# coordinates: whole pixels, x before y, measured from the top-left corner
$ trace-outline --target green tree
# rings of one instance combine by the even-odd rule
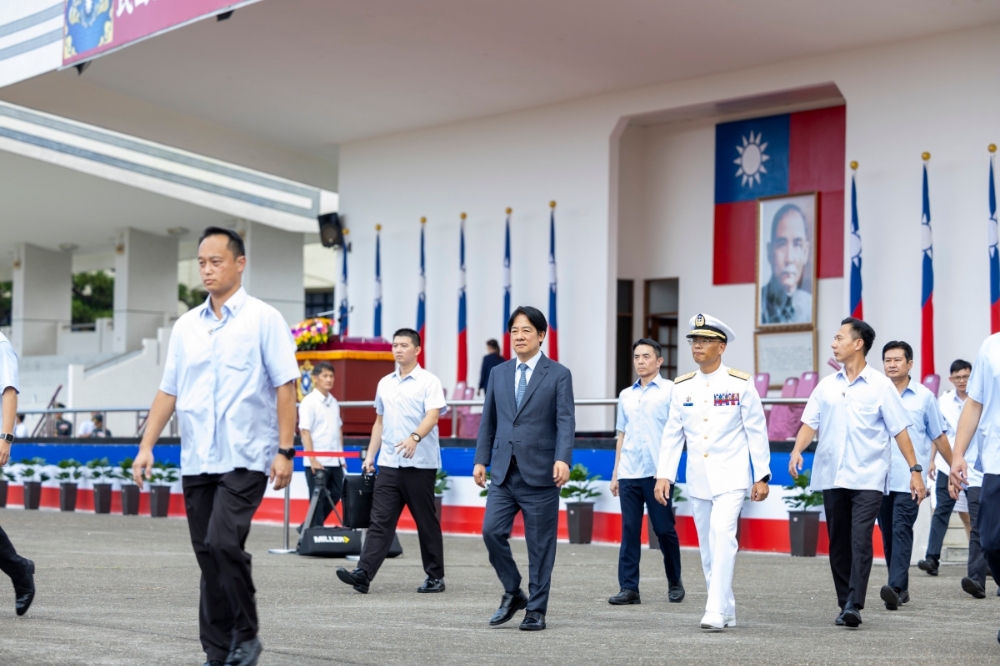
[[[11,324],[11,315],[12,281],[0,282],[0,326],[6,326]]]
[[[94,271],[80,273],[73,275],[72,298],[72,324],[92,323],[98,318],[109,318],[113,316],[114,276],[106,271]]]
[[[189,309],[196,307],[204,302],[208,296],[207,292],[203,290],[194,288],[188,288],[184,283],[178,283],[178,300],[186,304]]]

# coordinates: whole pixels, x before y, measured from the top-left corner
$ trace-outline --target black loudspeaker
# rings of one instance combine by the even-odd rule
[[[324,247],[336,248],[343,247],[344,243],[344,235],[343,228],[338,213],[334,212],[318,216],[319,232],[321,242]]]

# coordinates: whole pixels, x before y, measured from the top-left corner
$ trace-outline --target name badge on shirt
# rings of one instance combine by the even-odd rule
[[[687,396],[682,406],[693,406],[694,402],[693,404],[692,398],[691,396]]]
[[[740,393],[716,393],[714,396],[714,406],[740,406]]]

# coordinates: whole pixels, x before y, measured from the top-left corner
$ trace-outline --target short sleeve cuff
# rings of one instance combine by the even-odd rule
[[[178,392],[175,384],[166,381],[162,381],[159,387],[160,391],[166,394],[176,397]]]

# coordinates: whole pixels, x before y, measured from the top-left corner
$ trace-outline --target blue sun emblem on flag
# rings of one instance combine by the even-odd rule
[[[756,183],[758,186],[761,182],[761,174],[769,173],[764,163],[771,158],[766,153],[768,142],[762,142],[762,132],[750,131],[748,139],[744,134],[742,138],[742,146],[737,145],[736,150],[740,156],[733,162],[739,166],[734,177],[742,178],[741,186],[748,186],[752,189]]]

